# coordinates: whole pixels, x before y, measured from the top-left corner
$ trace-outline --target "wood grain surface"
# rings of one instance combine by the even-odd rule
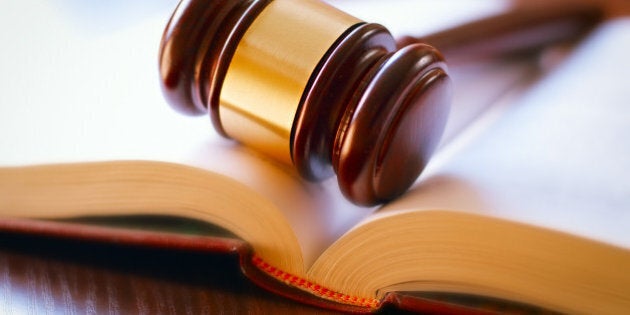
[[[304,305],[276,296],[257,287],[239,272],[238,256],[166,250],[52,239],[0,232],[0,313],[5,314],[192,314],[277,313],[334,314],[328,311]]]

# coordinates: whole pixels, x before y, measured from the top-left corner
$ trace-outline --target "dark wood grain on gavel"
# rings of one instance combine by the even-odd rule
[[[340,189],[348,199],[360,205],[373,205],[391,200],[405,192],[422,172],[436,147],[444,130],[452,94],[451,82],[443,56],[434,46],[446,53],[448,60],[457,61],[539,48],[550,43],[578,36],[597,22],[602,13],[598,6],[546,5],[536,9],[521,10],[418,39],[406,36],[398,41],[382,26],[357,20],[318,1],[258,0],[221,1],[183,0],[178,7],[164,33],[160,57],[161,82],[165,97],[175,109],[188,114],[209,113],[215,129],[220,133],[292,164],[305,179],[318,181],[336,174]],[[300,56],[291,56],[291,51],[312,52],[301,47],[325,47],[315,64],[300,64]],[[312,68],[308,80],[292,78],[293,69]],[[298,98],[286,104],[280,95],[290,96],[296,86],[300,87]],[[256,32],[265,28],[278,33],[274,39]],[[314,37],[315,44],[304,41],[311,33],[323,33],[322,38]],[[274,63],[265,59],[281,55],[295,63],[279,59]],[[334,28],[336,24],[346,25],[342,32]],[[327,34],[329,27],[334,34]]]

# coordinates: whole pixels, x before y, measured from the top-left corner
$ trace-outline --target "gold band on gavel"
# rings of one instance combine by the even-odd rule
[[[224,129],[227,135],[245,144],[291,164],[290,139],[294,118],[304,91],[313,72],[320,61],[338,38],[348,29],[361,21],[318,1],[306,0],[273,0],[261,13],[245,33],[236,50],[227,72],[220,96],[219,115]]]

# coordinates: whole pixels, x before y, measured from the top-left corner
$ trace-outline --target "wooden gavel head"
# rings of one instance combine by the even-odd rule
[[[188,114],[203,114],[209,112],[214,126],[219,133],[295,166],[300,174],[308,180],[322,180],[336,173],[340,188],[348,199],[359,205],[373,205],[393,199],[406,191],[421,173],[437,145],[444,129],[451,97],[451,84],[441,53],[427,44],[414,44],[398,49],[392,35],[383,26],[363,22],[318,0],[183,0],[178,6],[165,30],[161,44],[160,61],[161,84],[166,99],[175,109]]]

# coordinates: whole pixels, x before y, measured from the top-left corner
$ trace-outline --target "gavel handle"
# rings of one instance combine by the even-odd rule
[[[402,37],[398,41],[399,47],[413,43],[422,42],[430,44],[442,52],[448,62],[457,64],[487,58],[494,58],[508,55],[529,53],[537,51],[552,44],[576,40],[583,36],[603,19],[604,13],[603,5],[595,2],[583,2],[551,1],[551,3],[540,5],[528,5],[514,9],[505,13],[490,17],[418,38],[409,36]]]

